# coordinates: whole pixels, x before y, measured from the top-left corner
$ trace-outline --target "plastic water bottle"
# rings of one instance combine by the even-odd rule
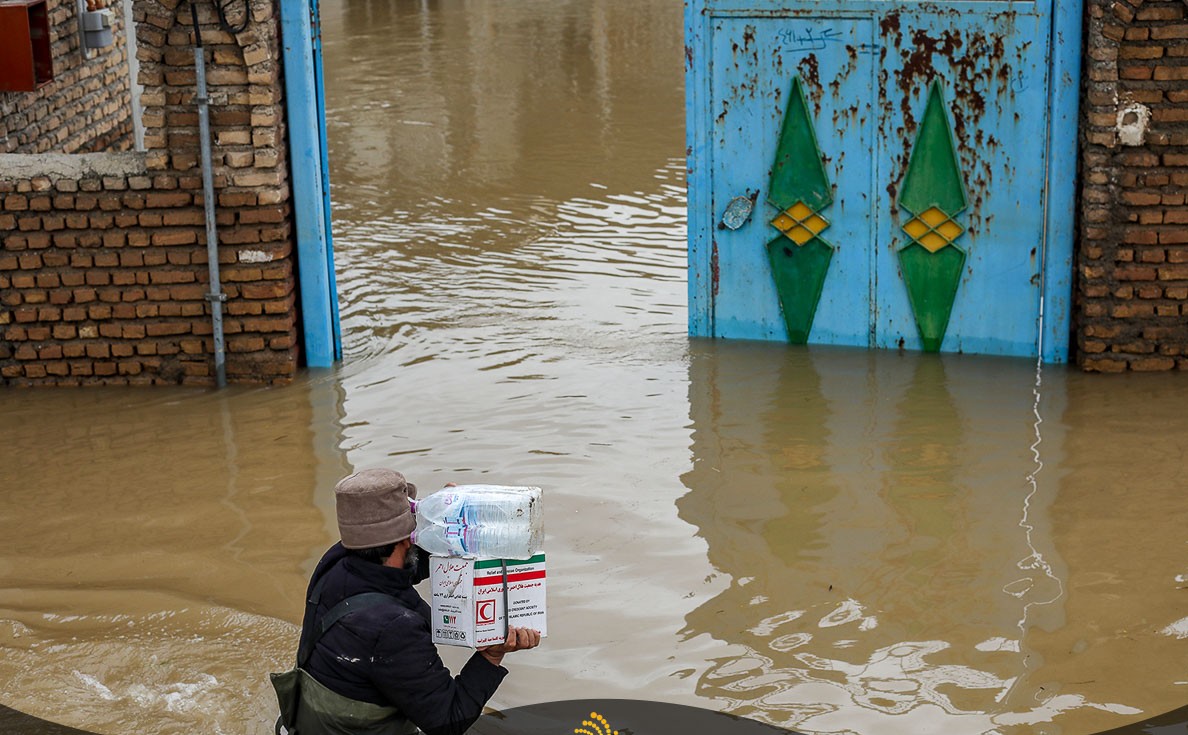
[[[474,559],[527,559],[539,552],[543,542],[543,520],[542,493],[540,488],[491,485],[465,485],[447,488],[419,500],[410,501],[416,517],[416,528],[411,541],[431,554]]]

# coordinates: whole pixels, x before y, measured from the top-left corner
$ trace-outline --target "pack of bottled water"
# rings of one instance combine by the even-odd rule
[[[544,532],[543,525],[542,491],[539,487],[488,485],[461,485],[444,489],[418,500],[410,501],[416,517],[416,527],[412,539],[413,543],[433,555],[471,559],[529,559],[541,550]]]

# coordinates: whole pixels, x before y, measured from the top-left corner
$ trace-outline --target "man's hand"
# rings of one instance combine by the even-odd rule
[[[478,652],[494,665],[500,665],[504,655],[510,651],[525,650],[537,647],[540,642],[540,634],[537,630],[509,626],[507,637],[505,643],[479,648]]]

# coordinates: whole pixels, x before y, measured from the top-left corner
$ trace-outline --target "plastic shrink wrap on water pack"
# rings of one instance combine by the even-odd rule
[[[542,491],[537,487],[491,485],[463,485],[443,489],[420,500],[411,501],[417,522],[412,542],[432,555],[470,559],[529,559],[541,550],[543,535]]]

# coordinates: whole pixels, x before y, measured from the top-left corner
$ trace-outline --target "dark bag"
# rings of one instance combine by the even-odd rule
[[[296,729],[297,712],[300,693],[300,668],[296,668],[282,673],[270,673],[269,676],[273,687],[276,693],[280,710],[280,714],[275,725],[275,735],[281,735],[282,727],[291,735],[295,735]]]
[[[394,707],[353,700],[330,690],[301,668],[282,674],[272,674],[273,682],[280,700],[283,688],[292,704],[292,720],[287,723],[277,720],[277,735],[282,725],[289,734],[310,735],[404,735],[419,731]],[[277,679],[282,682],[278,688]]]

